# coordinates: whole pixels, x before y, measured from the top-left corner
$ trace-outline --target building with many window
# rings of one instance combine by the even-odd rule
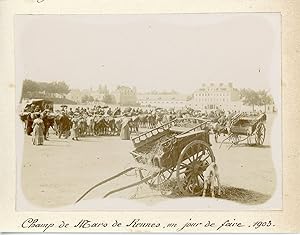
[[[225,84],[221,83],[218,84],[212,83],[208,84],[202,84],[201,88],[200,88],[193,93],[193,99],[189,102],[189,106],[195,109],[206,110],[222,109],[227,110],[240,110],[242,104],[239,93],[238,89],[232,87],[232,83]]]
[[[186,106],[188,97],[187,95],[179,94],[138,94],[138,102],[141,106],[148,107],[170,108],[181,108]]]

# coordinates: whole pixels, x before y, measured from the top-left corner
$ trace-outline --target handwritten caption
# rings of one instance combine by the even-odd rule
[[[176,223],[171,221],[167,223],[163,223],[155,221],[144,221],[138,218],[132,219],[127,221],[115,220],[113,222],[101,221],[94,221],[86,219],[82,219],[74,223],[68,222],[63,220],[57,223],[42,221],[37,218],[28,218],[22,222],[21,227],[25,230],[35,231],[40,232],[47,232],[72,229],[72,230],[77,229],[81,231],[83,230],[107,228],[131,228],[131,232],[133,228],[141,229],[144,228],[148,230],[160,228],[160,230],[182,232],[195,231],[200,230],[207,229],[211,231],[224,231],[229,229],[237,231],[239,229],[247,227],[251,228],[254,230],[258,230],[262,228],[268,228],[276,226],[271,220],[263,221],[255,221],[248,224],[241,222],[236,219],[227,219],[220,223],[212,220],[203,221],[199,221],[190,218],[185,220],[181,223]]]

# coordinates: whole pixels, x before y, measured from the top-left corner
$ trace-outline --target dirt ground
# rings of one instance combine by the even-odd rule
[[[23,161],[17,164],[21,164],[21,184],[22,190],[27,200],[37,206],[48,208],[55,208],[72,204],[89,188],[95,184],[131,166],[136,164],[129,152],[133,149],[132,141],[125,141],[116,136],[85,137],[76,142],[70,139],[60,139],[52,133],[43,146],[32,146],[30,136],[25,136]],[[267,135],[263,146],[259,147],[242,144],[228,149],[228,142],[219,149],[220,143],[216,144],[211,135],[212,148],[219,167],[223,192],[221,198],[227,200],[249,205],[253,205],[263,203],[269,199],[275,190],[276,178],[272,158],[270,143],[270,134],[272,118],[267,119]],[[159,191],[152,190],[145,184],[137,188],[133,188],[111,195],[111,197],[137,200],[146,204],[161,202],[171,198],[161,195]],[[87,195],[84,200],[100,198],[111,190],[139,180],[139,176],[132,172],[96,189]],[[173,198],[179,197],[173,194]]]

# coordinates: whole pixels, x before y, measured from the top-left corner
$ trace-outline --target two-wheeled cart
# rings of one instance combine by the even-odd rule
[[[114,193],[145,183],[154,188],[161,189],[161,185],[173,178],[176,186],[183,195],[197,195],[201,193],[203,186],[203,173],[210,163],[215,161],[215,157],[213,153],[209,139],[208,126],[208,121],[196,118],[178,118],[148,131],[147,131],[136,137],[132,138],[134,149],[130,152],[138,164],[129,168],[93,186],[80,197],[76,202],[80,201],[86,195],[95,188],[103,184],[129,172],[136,170],[140,176],[140,181],[108,192],[104,197],[106,197]]]
[[[254,144],[258,146],[263,145],[265,139],[266,131],[265,123],[266,121],[266,114],[261,114],[259,115],[251,115],[253,116],[245,115],[240,115],[232,124],[230,128],[230,132],[228,137],[223,140],[220,146],[227,140],[230,139],[231,143],[230,147],[234,145],[236,145],[244,141],[247,141],[247,144],[250,145]]]

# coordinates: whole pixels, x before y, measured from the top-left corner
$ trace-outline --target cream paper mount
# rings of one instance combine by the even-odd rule
[[[299,232],[299,227],[296,219],[299,210],[297,183],[299,114],[296,110],[299,99],[297,92],[296,66],[298,51],[296,40],[299,36],[296,29],[299,8],[296,1],[222,1],[150,1],[87,1],[25,0],[21,1],[0,1],[1,17],[1,97],[3,128],[1,139],[1,159],[0,230],[4,232],[238,232]],[[99,85],[105,85],[118,104],[122,99],[115,93],[125,86],[127,92],[133,92],[143,111],[155,107],[179,110],[186,106],[194,110],[222,110],[238,110],[253,113],[252,107],[246,109],[242,103],[233,99],[235,90],[247,89],[264,90],[272,97],[274,102],[267,106],[256,106],[256,113],[267,113],[267,119],[260,118],[266,130],[263,143],[257,143],[256,126],[247,130],[251,135],[248,140],[247,134],[233,135],[220,146],[220,142],[229,135],[221,133],[219,143],[215,142],[215,133],[209,135],[209,140],[203,135],[191,133],[190,129],[200,124],[194,121],[187,127],[183,121],[166,127],[179,141],[185,139],[177,156],[183,159],[167,169],[173,175],[158,174],[156,167],[146,167],[132,158],[130,151],[139,149],[129,141],[100,131],[95,135],[79,136],[79,141],[71,139],[76,132],[73,127],[69,139],[59,138],[55,134],[55,128],[49,129],[49,139],[41,146],[32,145],[32,137],[26,135],[19,114],[25,110],[20,100],[26,96],[25,79],[44,84],[56,81],[64,81],[73,92],[79,89],[81,93],[93,97],[93,105],[84,104],[82,99],[75,105],[68,104],[67,111],[78,106],[91,109],[95,106],[96,98],[100,100]],[[193,157],[196,146],[207,149],[206,155],[211,162],[216,161],[221,184],[221,196],[211,197],[210,191],[203,197],[202,173],[197,177],[198,181],[189,180],[189,171],[199,172],[202,166],[195,159],[188,163],[184,156]],[[112,190],[139,181],[140,168],[144,174],[142,180],[153,174],[146,183],[111,195],[103,200],[104,195]],[[93,185],[130,167],[136,167],[132,172],[127,172],[124,176],[84,194]],[[139,134],[132,132],[131,137],[141,141],[137,136],[149,130],[151,122],[141,123]],[[125,113],[126,108],[120,104],[122,111],[130,123],[135,115]],[[167,177],[167,185],[152,181]],[[54,102],[53,113],[64,108]],[[31,83],[31,98],[38,98]],[[197,145],[188,144],[200,138],[202,142],[196,141]],[[191,118],[200,118],[196,111]],[[68,94],[67,100],[77,99]],[[193,194],[198,196],[187,197],[183,194]],[[223,93],[216,89],[225,88]],[[181,128],[189,129],[186,134]],[[113,109],[117,105],[108,104]],[[74,115],[73,122],[79,117]],[[215,158],[209,154],[210,149]],[[63,99],[59,96],[52,98]]]

